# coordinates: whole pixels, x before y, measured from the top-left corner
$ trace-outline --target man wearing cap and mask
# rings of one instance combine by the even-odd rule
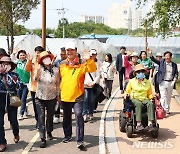
[[[67,59],[61,62],[60,67],[60,92],[61,100],[63,108],[63,128],[65,137],[64,137],[62,141],[63,143],[67,143],[72,140],[72,108],[74,108],[74,110],[76,121],[76,135],[77,147],[82,150],[85,146],[83,142],[84,140],[84,122],[82,114],[83,110],[83,104],[84,96],[83,98],[84,90],[84,85],[85,73],[88,72],[92,72],[96,71],[96,65],[94,61],[95,60],[90,59],[90,55],[88,50],[85,50],[83,56],[84,63],[79,63],[79,59],[77,55],[77,48],[74,42],[67,42],[65,47],[67,55]]]

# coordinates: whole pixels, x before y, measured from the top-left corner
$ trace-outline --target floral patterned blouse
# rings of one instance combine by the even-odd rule
[[[42,100],[52,100],[56,98],[57,97],[59,97],[60,93],[59,80],[60,82],[59,73],[59,69],[55,67],[52,68],[53,72],[54,73],[50,73],[47,69],[43,69],[45,68],[41,66],[40,69],[40,74],[37,84],[36,97]]]
[[[13,94],[13,95],[17,95],[17,90],[21,88],[21,84],[22,84],[19,77],[17,73],[13,72],[8,72],[4,74],[0,73],[0,93],[8,93],[6,92]]]

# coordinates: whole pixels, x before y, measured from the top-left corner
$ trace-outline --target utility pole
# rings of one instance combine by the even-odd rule
[[[145,20],[145,51],[147,52],[148,45],[148,41],[147,30],[147,20]]]
[[[59,10],[58,14],[62,14],[61,23],[62,21],[63,29],[63,38],[65,38],[65,24],[64,15],[66,12],[65,7],[64,9],[63,5],[61,9],[56,9]]]
[[[42,46],[46,51],[46,0],[42,0]]]

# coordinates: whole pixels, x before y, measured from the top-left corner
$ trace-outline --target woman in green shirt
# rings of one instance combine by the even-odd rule
[[[145,51],[141,51],[141,52],[139,56],[140,59],[138,59],[138,63],[140,64],[144,64],[143,65],[147,72],[145,75],[146,79],[149,79],[150,72],[151,68],[152,70],[153,64],[150,58],[147,57],[147,52]]]
[[[28,88],[27,86],[29,82],[30,77],[30,73],[25,70],[25,66],[27,62],[27,58],[26,60],[27,54],[25,50],[19,50],[17,54],[17,58],[15,57],[15,53],[14,51],[12,55],[11,56],[12,59],[15,63],[16,61],[17,66],[16,68],[16,72],[19,76],[22,83],[23,83],[22,88],[23,89],[18,90],[18,95],[21,100],[22,105],[21,106],[20,112],[18,118],[19,120],[23,120],[23,116],[25,111],[27,112],[26,102],[27,97],[28,93]],[[25,113],[27,114],[29,113],[27,113]]]

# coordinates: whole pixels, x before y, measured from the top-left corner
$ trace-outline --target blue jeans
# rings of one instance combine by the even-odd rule
[[[83,111],[83,115],[88,114],[93,114],[94,110],[94,102],[95,102],[93,89],[91,88],[85,88],[84,97]]]
[[[72,136],[72,108],[74,108],[74,110],[76,121],[76,140],[77,142],[85,140],[84,139],[84,120],[82,115],[83,107],[83,101],[79,101],[81,102],[62,102],[63,110],[63,128],[65,137]]]
[[[6,95],[7,94],[1,94],[0,92],[0,144],[7,144],[7,142],[5,138],[4,122],[5,109]],[[15,107],[9,106],[9,99],[8,97],[8,101],[7,110],[8,120],[10,123],[12,127],[13,133],[14,137],[15,136],[19,135],[19,125],[17,119],[17,109],[19,108]]]
[[[22,105],[21,103],[20,115],[24,115],[24,113],[26,109],[26,102],[28,91],[27,85],[23,85],[21,89],[19,91],[18,89],[18,93],[17,91],[19,97],[21,100],[21,101]]]

